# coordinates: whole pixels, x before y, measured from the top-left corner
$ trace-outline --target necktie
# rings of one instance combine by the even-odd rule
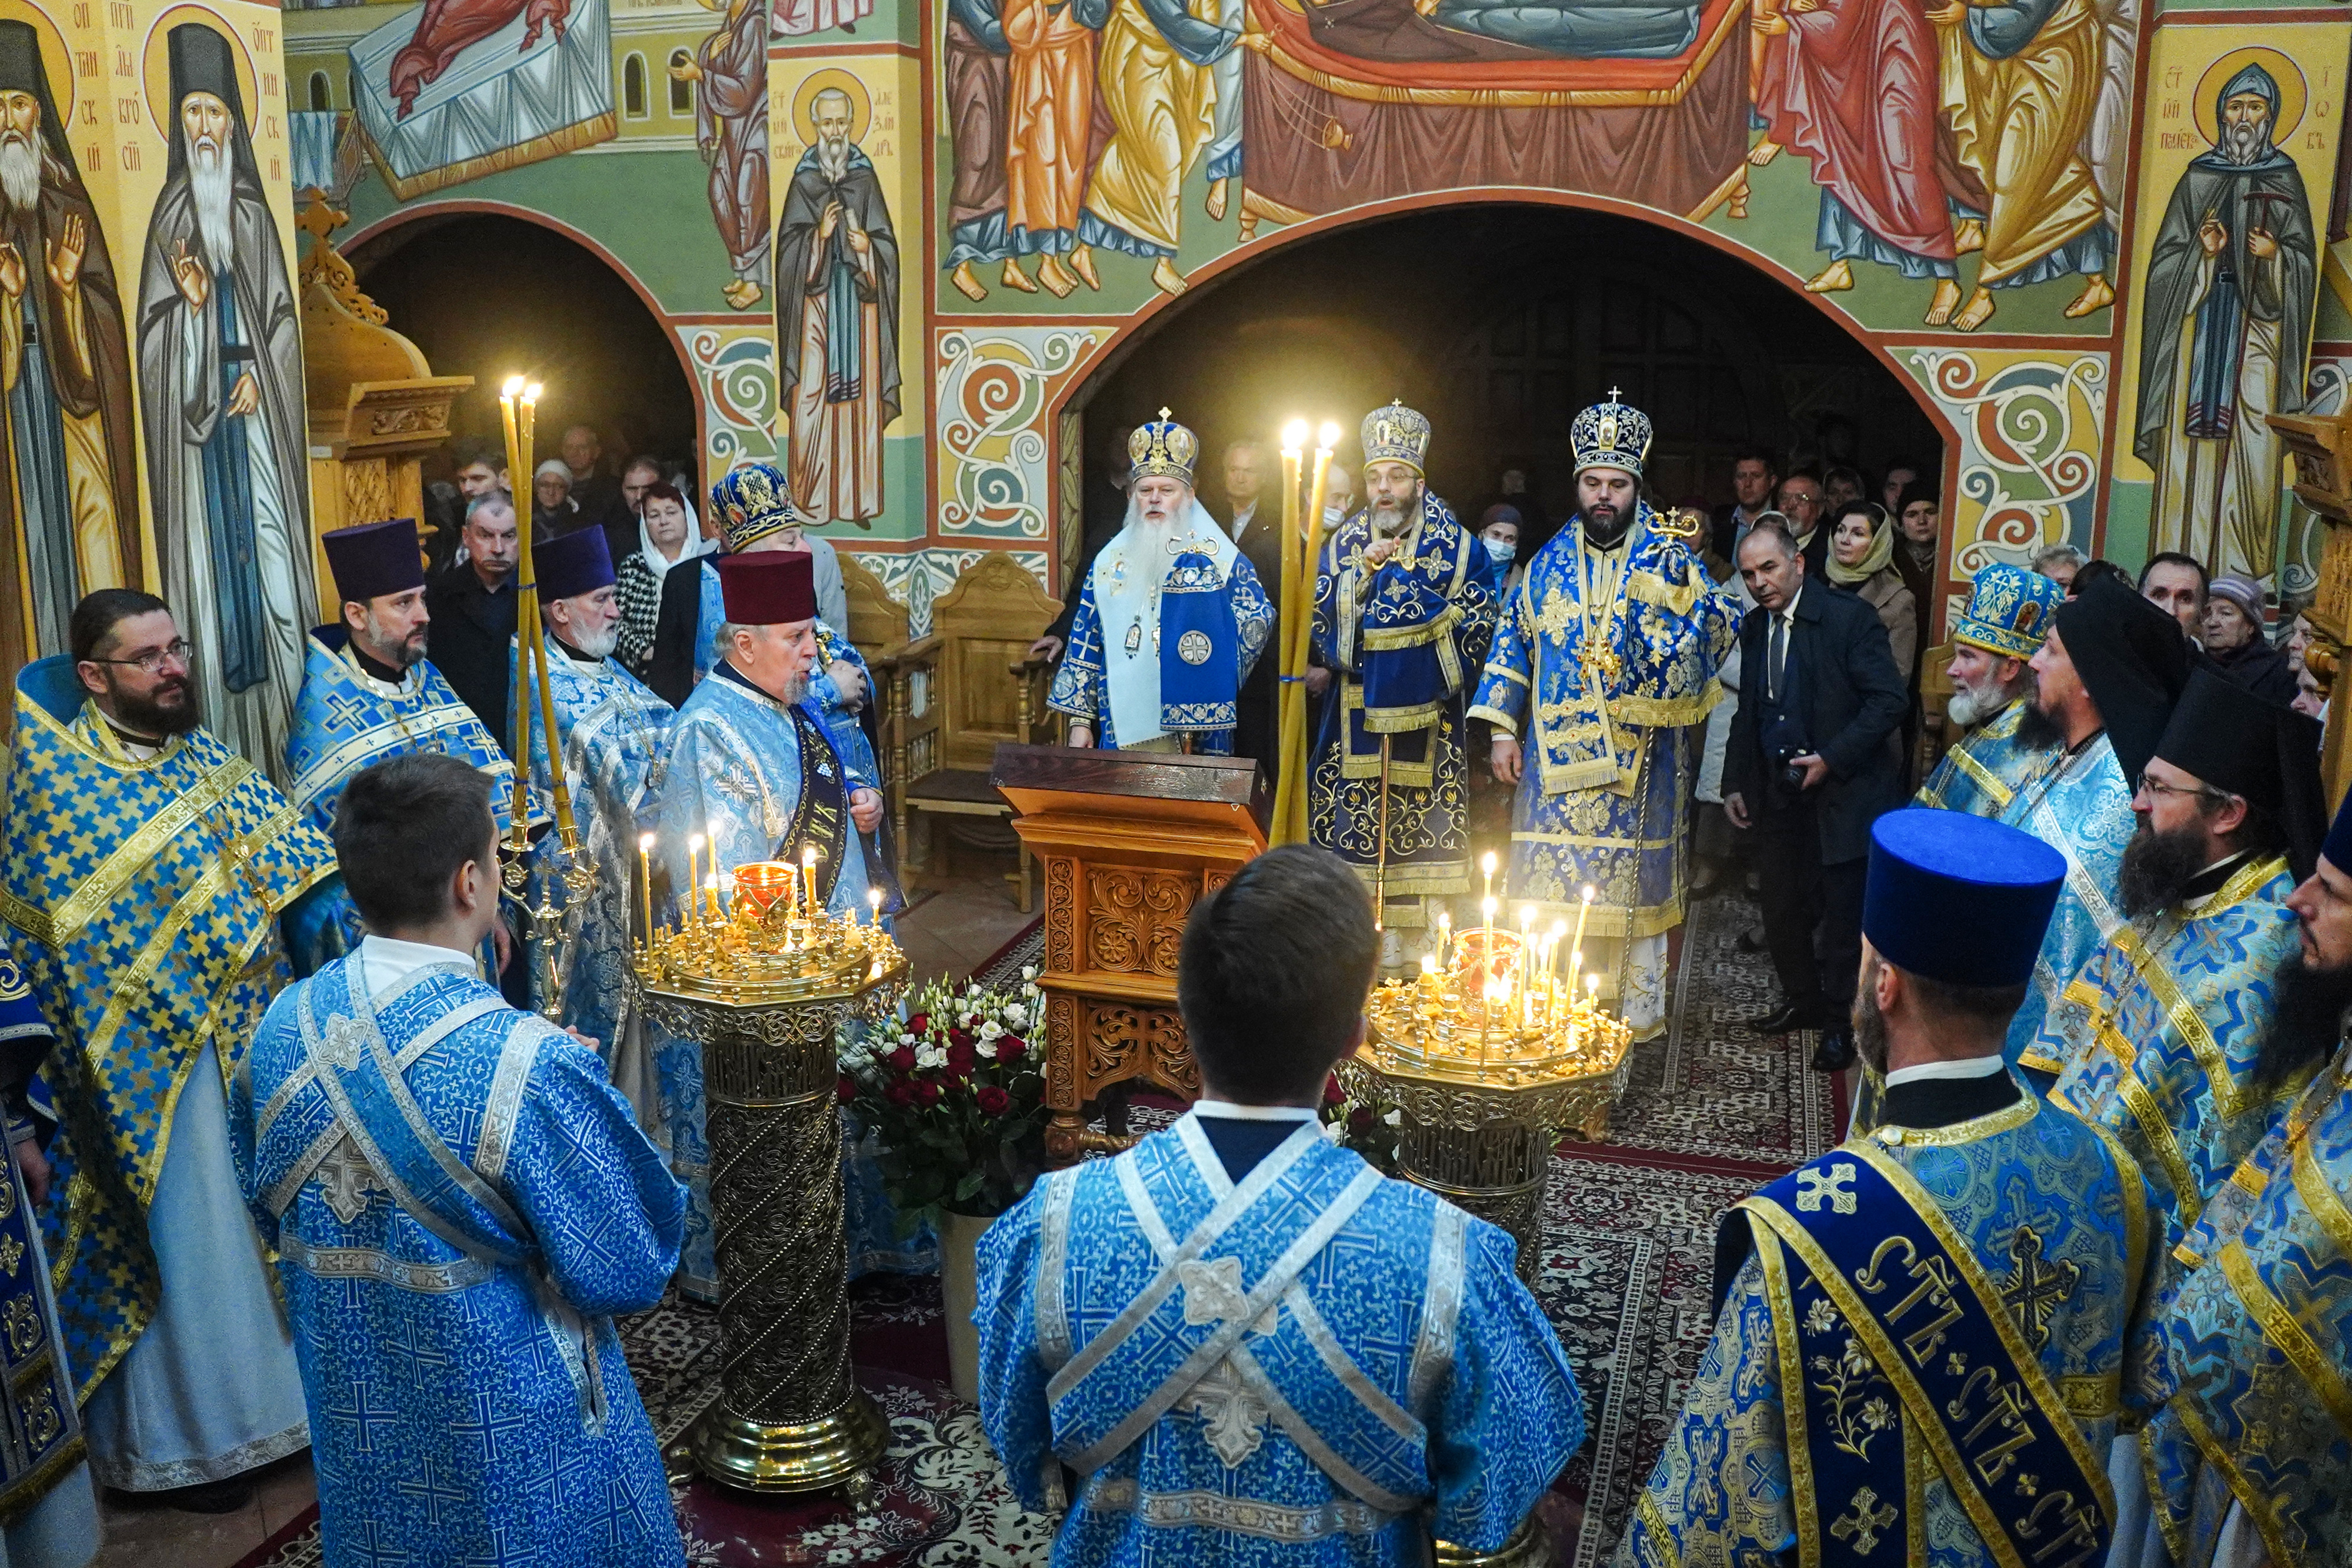
[[[1772,699],[1779,702],[1784,688],[1787,628],[1787,618],[1783,615],[1774,615],[1772,624],[1772,638],[1769,660],[1769,689]]]

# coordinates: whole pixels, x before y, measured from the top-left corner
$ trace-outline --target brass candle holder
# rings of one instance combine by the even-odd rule
[[[905,993],[909,966],[886,930],[808,907],[793,894],[803,868],[772,861],[736,868],[730,884],[694,889],[681,924],[648,934],[636,949],[631,985],[648,1021],[701,1044],[723,1359],[719,1399],[689,1432],[687,1448],[696,1466],[719,1483],[751,1491],[800,1492],[843,1487],[861,1503],[870,1500],[887,1426],[854,1380],[849,1355],[840,1119],[836,1107],[837,1032],[849,1021],[878,1022]]]

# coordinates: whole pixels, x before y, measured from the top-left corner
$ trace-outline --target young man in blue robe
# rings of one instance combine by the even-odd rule
[[[1194,907],[1180,951],[1179,1003],[1202,1077],[1202,1097],[1176,1124],[1115,1158],[1052,1172],[982,1238],[977,1300],[982,1424],[1025,1508],[1067,1511],[1052,1552],[1055,1567],[1157,1563],[1406,1566],[1428,1562],[1432,1535],[1465,1552],[1544,1554],[1531,1511],[1584,1437],[1580,1396],[1558,1338],[1515,1270],[1510,1237],[1416,1186],[1385,1178],[1325,1136],[1317,1114],[1331,1064],[1359,1046],[1378,948],[1370,900],[1352,869],[1324,850],[1293,844],[1263,854]]]
[[[1671,933],[1685,919],[1689,801],[1698,760],[1690,736],[1720,698],[1719,667],[1735,646],[1742,608],[1737,592],[1715,585],[1702,562],[1697,526],[1649,507],[1637,495],[1653,432],[1649,419],[1612,398],[1580,413],[1570,427],[1580,511],[1532,559],[1502,610],[1471,714],[1493,725],[1490,766],[1497,781],[1516,787],[1507,904],[1536,906],[1542,925],[1561,919],[1585,933],[1584,970],[1603,977],[1603,993],[1642,1040],[1664,1029],[1666,962]],[[1589,918],[1581,907],[1585,888],[1594,890]]]
[[[42,1070],[61,1121],[48,1153],[56,1176],[39,1216],[96,1480],[119,1490],[167,1493],[174,1506],[225,1512],[250,1500],[248,1472],[309,1444],[292,1343],[271,1292],[261,1244],[238,1199],[225,1092],[267,1007],[310,956],[331,948],[343,900],[331,846],[259,771],[201,726],[188,646],[163,601],[134,590],[105,590],[84,598],[71,618],[72,649],[17,672],[1,901],[13,950],[58,1040]]]
[[[1196,497],[1192,480],[1200,443],[1163,408],[1160,420],[1136,427],[1129,442],[1133,476],[1125,526],[1096,556],[1082,587],[1066,648],[1047,698],[1049,707],[1070,716],[1070,746],[1233,755],[1240,689],[1272,634],[1277,616],[1252,564]]]
[[[2000,1048],[2067,869],[2063,856],[2022,832],[1976,816],[1908,808],[1876,820],[1865,889],[1864,955],[1853,1019],[1862,1055],[1886,1074],[1885,1122],[1751,1196],[1727,1217],[1717,1241],[1716,1333],[1617,1554],[1618,1568],[1743,1568],[1752,1563],[1969,1568],[1986,1562],[2087,1568],[2105,1562],[2117,1512],[2107,1461],[2118,1427],[2137,1427],[2158,1397],[2147,1305],[2160,1261],[2161,1225],[2137,1165],[2108,1135],[2025,1092],[2005,1069]]]
[[[626,977],[639,907],[640,835],[646,828],[645,807],[660,779],[675,712],[615,659],[621,615],[614,571],[603,529],[586,528],[538,544],[533,561],[543,621],[550,688],[581,853],[597,877],[580,923],[561,1006],[561,1021],[600,1042],[613,1080],[649,1125],[660,1113],[641,1019],[628,1013]],[[570,896],[560,884],[566,864],[559,835],[548,833],[533,847],[532,872],[562,908]],[[530,788],[535,798],[551,799],[553,781],[547,733],[535,722],[531,728]]]
[[[1949,708],[1950,722],[1965,732],[1950,746],[1916,797],[1915,804],[1997,818],[2006,810],[2025,780],[2046,766],[2052,747],[2028,746],[2018,736],[2033,681],[2028,664],[2042,646],[2064,591],[2055,580],[2003,562],[1980,569],[1973,580],[1969,605],[1952,630],[1953,654],[1948,673],[1957,689]]]
[[[658,1301],[677,1259],[684,1197],[587,1041],[509,1006],[478,976],[474,956],[499,913],[498,835],[487,777],[459,758],[415,752],[367,768],[346,784],[337,811],[335,851],[368,931],[358,950],[281,995],[264,1020],[235,1090],[235,1121],[247,1201],[275,1249],[310,1416],[326,1562],[385,1561],[403,1552],[437,1562],[563,1563],[570,1568],[653,1568],[684,1562],[659,1452],[612,1320]]]
[[[831,913],[870,918],[872,909],[892,907],[894,887],[873,839],[884,817],[880,793],[845,765],[810,695],[817,645],[812,562],[804,551],[748,551],[720,558],[728,619],[720,632],[725,656],[680,710],[671,730],[670,757],[657,799],[646,814],[657,837],[654,861],[668,892],[656,903],[674,910],[683,904],[688,852],[729,886],[735,867],[782,859],[796,865],[814,853],[819,903]],[[690,1201],[679,1282],[690,1294],[714,1300],[719,1288],[710,1214],[701,1052],[696,1042],[655,1031],[654,1057],[673,1168],[689,1185]],[[899,1239],[870,1162],[854,1162],[847,1176],[852,1275],[871,1268],[927,1268],[936,1251],[926,1231]]]

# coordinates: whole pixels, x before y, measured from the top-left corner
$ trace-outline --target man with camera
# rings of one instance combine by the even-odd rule
[[[1895,666],[1884,625],[1867,602],[1806,574],[1804,559],[1785,523],[1760,518],[1738,546],[1737,564],[1756,604],[1741,627],[1742,700],[1731,731],[1724,774],[1725,808],[1735,827],[1754,827],[1768,946],[1782,988],[1782,1006],[1754,1022],[1765,1033],[1815,1027],[1823,1032],[1811,1065],[1824,1072],[1843,1070],[1855,1060],[1848,1015],[1860,959],[1860,920],[1872,821],[1902,802],[1898,732],[1909,702],[1905,682]]]

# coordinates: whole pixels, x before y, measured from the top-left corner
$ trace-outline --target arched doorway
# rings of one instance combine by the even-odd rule
[[[1203,437],[1202,496],[1214,510],[1221,499],[1215,455],[1230,439],[1271,434],[1288,415],[1338,418],[1349,426],[1366,409],[1399,397],[1432,417],[1431,483],[1464,513],[1491,496],[1505,467],[1521,468],[1552,518],[1572,511],[1567,428],[1575,413],[1615,386],[1659,428],[1647,478],[1660,502],[1727,501],[1735,450],[1759,443],[1801,463],[1841,457],[1874,475],[1899,460],[1940,476],[1944,440],[1908,384],[1829,317],[1769,273],[1703,242],[1630,215],[1570,206],[1498,203],[1423,208],[1306,237],[1213,280],[1159,313],[1070,399],[1090,434],[1084,454],[1089,498],[1103,488],[1107,434],[1169,407]]]
[[[583,422],[599,429],[608,466],[648,451],[699,472],[699,425],[693,390],[672,334],[627,279],[593,250],[552,228],[499,212],[428,212],[364,235],[346,252],[363,290],[388,313],[390,324],[418,345],[438,374],[473,374],[478,384],[452,408],[452,434],[496,440],[500,429],[497,395],[503,374],[528,371],[549,389],[539,411],[537,448],[542,457],[553,455],[563,427]]]

